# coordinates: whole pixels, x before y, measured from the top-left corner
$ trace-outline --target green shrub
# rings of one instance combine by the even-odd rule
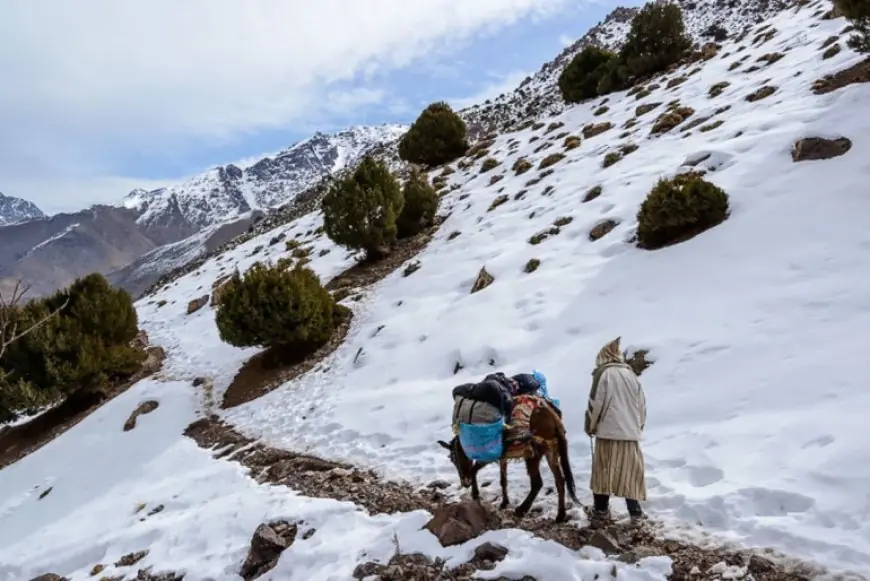
[[[437,102],[428,106],[413,123],[406,134],[401,139],[398,146],[399,155],[402,160],[424,165],[435,166],[452,161],[464,155],[469,148],[466,123],[444,102]]]
[[[18,321],[20,328],[26,328],[57,310],[57,315],[9,346],[0,362],[0,390],[5,392],[0,398],[0,414],[18,412],[23,408],[2,410],[4,405],[19,406],[40,405],[63,397],[104,388],[111,382],[127,378],[140,368],[145,353],[131,346],[138,333],[137,316],[130,296],[125,290],[113,288],[101,274],[92,274],[76,280],[70,286],[47,297],[31,301],[21,308],[5,311]]]
[[[397,235],[402,238],[412,236],[431,226],[434,222],[434,218],[438,204],[438,196],[434,188],[429,185],[426,179],[420,172],[415,170],[403,186],[402,194],[404,199],[404,204],[397,220]]]
[[[637,215],[637,240],[640,247],[648,249],[655,249],[686,240],[723,222],[729,216],[729,203],[727,194],[719,187],[706,181],[696,174],[683,174],[669,180],[660,180],[647,196],[641,206]]]
[[[647,3],[633,19],[625,42],[619,56],[629,75],[636,77],[642,77],[663,71],[669,66],[678,62],[687,55],[692,43],[686,33],[681,10],[677,4],[669,3],[663,4]]]
[[[854,27],[853,31],[854,35],[849,39],[848,43],[849,47],[858,52],[866,53],[870,51],[870,4],[865,0],[834,0],[835,5],[846,18],[849,19]]]
[[[216,322],[221,340],[237,347],[261,346],[273,347],[290,352],[308,352],[323,344],[329,339],[337,325],[337,308],[334,298],[321,284],[317,276],[310,268],[302,267],[285,270],[256,263],[241,277],[238,272],[229,280],[217,303]]]
[[[616,54],[595,46],[587,46],[572,59],[561,72],[558,81],[558,85],[563,99],[568,103],[577,103],[595,97],[599,95],[598,86],[602,78],[607,74],[610,64],[616,60]]]
[[[399,184],[384,163],[367,156],[352,174],[334,182],[321,202],[325,233],[334,243],[353,250],[364,250],[371,260],[388,254],[397,236],[397,219],[402,210],[404,203]]]

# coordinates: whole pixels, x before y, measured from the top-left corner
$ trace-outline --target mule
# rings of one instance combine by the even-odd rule
[[[530,481],[530,490],[524,501],[514,510],[516,517],[521,518],[529,511],[543,485],[540,469],[541,460],[545,457],[554,478],[558,495],[558,510],[555,522],[566,522],[565,494],[566,488],[573,502],[579,503],[570,464],[566,431],[561,419],[548,402],[535,396],[517,396],[514,411],[514,425],[518,420],[516,416],[525,398],[534,398],[536,406],[528,417],[528,426],[531,437],[526,443],[506,443],[502,457],[498,461],[500,469],[500,482],[502,494],[500,509],[506,509],[509,505],[507,467],[509,461],[524,460]],[[476,474],[485,466],[494,462],[480,462],[469,459],[462,448],[457,435],[449,442],[439,440],[438,444],[448,450],[450,460],[456,469],[463,488],[471,488],[473,499],[478,500],[480,495]]]

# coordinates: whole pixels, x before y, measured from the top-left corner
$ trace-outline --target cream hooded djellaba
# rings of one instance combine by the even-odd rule
[[[644,391],[636,375],[621,355],[619,345],[621,337],[618,337],[601,348],[597,356],[585,419],[585,430],[588,435],[594,435],[600,439],[617,440],[640,441],[646,421],[646,403]]]
[[[642,387],[634,372],[624,361],[619,348],[620,337],[602,347],[597,356],[586,414],[585,430],[588,435],[597,437],[594,449],[590,487],[595,495],[613,495],[637,501],[646,500],[645,465],[640,443],[646,420],[646,402]]]

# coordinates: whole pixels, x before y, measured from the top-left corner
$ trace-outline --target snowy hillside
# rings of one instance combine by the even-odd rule
[[[326,174],[334,172],[359,160],[365,152],[385,142],[395,141],[408,128],[400,125],[383,125],[373,127],[354,127],[332,135],[318,133],[271,157],[266,157],[252,164],[242,167],[233,164],[217,167],[180,184],[151,191],[135,190],[126,196],[122,202],[124,206],[142,211],[138,222],[148,224],[165,222],[177,216],[199,229],[257,209],[266,209],[286,204],[295,195],[317,182]]]
[[[0,226],[16,223],[35,218],[43,217],[44,213],[33,203],[16,197],[7,196],[0,192]]]
[[[325,283],[353,266],[353,257],[317,232],[323,218],[314,212],[242,243],[136,303],[142,327],[168,353],[162,372],[109,403],[55,442],[0,472],[0,581],[18,581],[50,570],[81,581],[100,563],[109,578],[136,570],[117,563],[122,555],[149,548],[137,567],[186,572],[185,581],[237,579],[254,527],[271,518],[302,520],[299,537],[265,579],[343,580],[364,560],[387,560],[396,550],[446,557],[451,565],[468,559],[481,541],[499,542],[511,553],[479,578],[535,576],[540,581],[663,579],[676,561],[659,552],[628,565],[587,546],[578,552],[539,537],[586,523],[579,506],[569,511],[574,523],[540,525],[532,539],[519,522],[447,550],[420,528],[430,516],[426,509],[372,516],[356,509],[334,482],[355,474],[344,468],[318,472],[318,494],[339,500],[313,499],[271,485],[282,456],[248,476],[232,461],[254,446],[243,441],[218,441],[217,461],[179,433],[194,419],[216,415],[243,434],[272,446],[374,469],[382,478],[441,490],[448,497],[459,496],[457,476],[436,440],[450,436],[451,388],[497,369],[512,373],[541,369],[564,412],[580,500],[589,504],[590,450],[582,425],[595,353],[617,335],[631,351],[646,350],[652,365],[641,374],[649,407],[644,446],[650,500],[646,507],[661,534],[691,540],[701,547],[738,546],[771,549],[777,566],[819,567],[848,579],[870,579],[870,482],[864,428],[870,397],[864,377],[865,331],[870,323],[870,279],[862,275],[870,256],[867,186],[870,169],[870,84],[853,84],[820,94],[811,90],[816,79],[865,61],[844,47],[844,19],[821,19],[831,4],[819,2],[780,12],[742,38],[726,40],[716,56],[678,68],[638,89],[575,106],[532,126],[496,136],[485,155],[451,164],[439,213],[447,218],[417,257],[418,270],[399,268],[371,288],[347,288],[354,317],[346,339],[330,356],[296,379],[255,400],[224,410],[219,405],[239,370],[259,349],[237,349],[219,340],[211,305],[187,314],[190,301],[209,294],[218,277],[291,254],[282,241],[298,239]],[[683,243],[651,252],[633,245],[637,208],[658,179],[689,170],[700,171],[729,194],[731,215],[724,223]],[[730,563],[697,569],[696,579],[808,579],[810,575],[758,577],[748,566]],[[793,145],[803,138],[831,139],[836,156],[794,162]],[[144,399],[161,404],[133,432],[121,433],[123,419]],[[509,476],[513,504],[529,489],[522,467],[511,466]],[[667,132],[651,133],[659,115],[682,106],[679,123]],[[497,497],[497,470],[492,466],[481,473],[486,500]],[[491,285],[472,295],[470,290],[482,266],[495,278]],[[553,497],[542,492],[545,519],[555,514]],[[364,495],[364,478],[341,490]],[[532,165],[525,173],[513,169],[522,157]],[[481,172],[486,158],[497,160],[496,168]]]
[[[564,110],[565,104],[558,92],[558,77],[565,65],[586,46],[593,45],[615,50],[621,46],[630,27],[630,23],[639,8],[616,8],[601,22],[572,44],[553,60],[543,65],[539,71],[526,79],[515,90],[505,93],[485,104],[480,104],[462,111],[462,115],[472,129],[478,129],[484,133],[498,129],[504,129],[532,116],[545,116],[557,114]],[[710,26],[719,25],[732,38],[744,32],[754,25],[776,14],[785,7],[795,4],[794,0],[744,0],[737,2],[724,2],[720,0],[674,0],[682,8],[687,33],[699,44],[714,40]]]

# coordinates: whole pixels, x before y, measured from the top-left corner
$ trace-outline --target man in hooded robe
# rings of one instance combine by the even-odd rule
[[[609,516],[609,500],[611,496],[624,497],[632,522],[645,517],[639,501],[646,501],[645,465],[640,443],[646,420],[646,402],[642,387],[632,368],[626,363],[620,351],[620,337],[602,347],[597,356],[585,419],[585,432],[591,437],[595,437],[592,468],[591,484],[594,500],[594,517],[607,520]]]

